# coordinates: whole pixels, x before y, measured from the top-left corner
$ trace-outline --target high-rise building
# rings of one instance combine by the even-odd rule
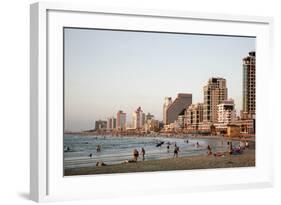
[[[230,124],[234,122],[236,117],[236,114],[234,101],[233,99],[229,99],[222,102],[221,104],[217,105],[218,107],[218,123],[225,124]]]
[[[173,102],[171,98],[165,98],[165,100],[163,112],[163,123],[167,125],[176,121],[180,115],[184,115],[184,113],[187,107],[192,104],[192,94],[186,93],[179,93],[174,101]]]
[[[107,127],[107,121],[97,120],[99,121],[95,121],[95,130],[98,131],[105,131]]]
[[[256,59],[255,55],[255,51],[251,51],[253,52],[249,52],[249,55],[243,59],[243,108],[241,117],[244,118],[253,118],[255,114],[256,105],[255,100],[256,102],[256,95],[255,91],[256,87],[256,78],[255,80],[256,74],[255,63]]]
[[[185,113],[185,127],[190,130],[197,130],[199,126],[203,121],[203,103],[196,103],[198,104],[193,104],[188,107]]]
[[[221,103],[225,100],[227,99],[227,93],[226,80],[223,78],[213,78],[215,77],[208,79],[208,84],[203,88],[204,92],[204,104],[203,119],[204,123],[208,123],[210,122],[214,123],[217,122],[218,117],[217,110],[218,109],[217,105]]]
[[[125,130],[126,126],[126,113],[125,113],[121,110],[120,109],[117,113],[116,124],[116,128],[119,130]]]
[[[145,123],[145,115],[142,110],[141,107],[138,107],[137,110],[132,113],[132,125],[134,129],[138,129],[143,128],[143,127]]]
[[[108,118],[107,123],[107,129],[110,130],[116,129],[116,118],[112,117],[110,118]]]
[[[146,121],[146,114],[144,113],[142,113],[141,122],[141,127],[143,127],[145,125]]]
[[[168,107],[172,104],[172,98],[170,97],[165,97],[165,99],[163,107],[163,122],[164,124],[168,124],[167,119],[167,111]]]

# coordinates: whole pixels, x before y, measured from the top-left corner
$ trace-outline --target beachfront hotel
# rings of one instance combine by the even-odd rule
[[[227,99],[227,93],[226,80],[223,78],[215,78],[213,77],[208,80],[208,84],[207,85],[203,87],[204,93],[204,102],[203,119],[204,123],[216,123],[218,120],[218,109],[217,105],[218,105]]]
[[[192,94],[186,93],[179,93],[177,96],[177,97],[173,102],[171,97],[166,97],[165,100],[163,108],[163,123],[166,125],[168,125],[175,122],[178,118],[180,115],[184,115],[184,113],[187,107],[192,104]]]
[[[224,100],[221,104],[217,105],[218,109],[218,123],[227,124],[233,123],[234,122],[236,118],[236,114],[234,100],[232,99],[228,99],[230,100]]]
[[[116,125],[117,130],[125,130],[126,128],[126,113],[125,113],[121,110],[120,110],[117,112]]]
[[[249,118],[253,118],[255,114],[256,105],[255,100],[256,102],[256,96],[255,92],[256,86],[256,81],[255,79],[256,77],[255,60],[256,62],[255,51],[251,51],[253,52],[249,52],[249,55],[243,59],[243,109],[241,115],[241,117],[246,119]]]
[[[198,130],[200,124],[202,124],[203,120],[203,103],[196,103],[191,105],[186,109],[185,114],[184,122],[185,126],[189,131],[194,130]]]
[[[236,113],[234,101],[233,99],[228,99],[230,100],[224,100],[221,104],[217,105],[218,109],[218,122],[214,124],[217,133],[226,133],[229,126],[231,125],[231,129],[235,129],[236,115]]]

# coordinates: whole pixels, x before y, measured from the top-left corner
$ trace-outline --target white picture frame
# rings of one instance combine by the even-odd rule
[[[273,186],[273,131],[269,129],[273,114],[263,108],[272,106],[270,101],[274,95],[269,91],[273,86],[270,82],[270,69],[272,69],[272,38],[273,18],[267,17],[247,16],[177,11],[167,11],[109,8],[98,8],[93,5],[78,4],[50,3],[32,3],[30,13],[30,93],[30,116],[31,122],[30,133],[30,198],[36,202],[45,201],[81,199],[90,199],[107,197],[149,194],[228,189],[239,188],[264,187]],[[62,144],[60,133],[62,134],[62,68],[63,64],[62,57],[62,29],[65,25],[71,27],[112,28],[118,29],[181,32],[247,36],[257,36],[257,116],[264,116],[257,119],[256,154],[256,168],[246,168],[207,170],[173,171],[165,172],[121,174],[68,177],[63,177]],[[167,182],[166,177],[175,179]]]

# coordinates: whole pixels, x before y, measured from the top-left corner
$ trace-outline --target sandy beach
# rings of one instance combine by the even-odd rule
[[[119,164],[96,167],[74,168],[65,169],[65,176],[81,175],[102,174],[122,173],[139,172],[169,171],[172,170],[181,170],[204,169],[224,168],[239,167],[250,167],[255,166],[255,149],[249,149],[251,150],[246,150],[240,155],[231,155],[231,159],[227,153],[223,156],[219,157],[203,155],[203,156],[180,157],[173,159],[167,159],[144,161],[139,161],[136,163]]]

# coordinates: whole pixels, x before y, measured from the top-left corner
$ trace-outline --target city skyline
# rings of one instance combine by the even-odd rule
[[[145,113],[151,112],[157,119],[162,120],[164,97],[170,97],[174,100],[178,93],[191,93],[193,97],[192,103],[203,103],[203,87],[211,77],[222,77],[227,80],[228,96],[234,100],[237,111],[242,110],[242,59],[251,51],[255,51],[255,38],[243,37],[216,36],[181,34],[153,33],[145,32],[117,31],[65,29],[65,130],[77,131],[94,128],[95,120],[104,120],[112,116],[116,117],[117,110],[123,110],[128,116],[127,122],[131,120],[131,114],[137,107],[141,106]]]

